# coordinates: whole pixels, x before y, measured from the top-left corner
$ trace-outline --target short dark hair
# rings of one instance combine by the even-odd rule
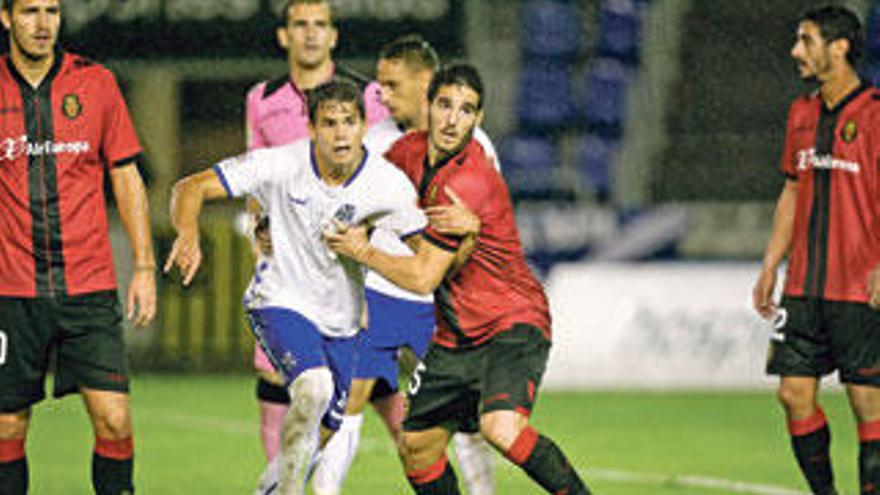
[[[851,66],[855,66],[860,59],[863,51],[864,37],[862,25],[858,16],[852,10],[839,6],[827,6],[809,10],[801,17],[800,22],[809,21],[817,25],[824,40],[830,42],[843,39],[849,41],[849,49],[846,57]]]
[[[290,10],[295,6],[300,5],[317,5],[326,4],[330,13],[331,24],[333,21],[333,12],[329,0],[287,0],[282,8],[279,12],[279,21],[282,26],[286,25],[287,23]],[[14,0],[6,0],[10,2]]]
[[[432,79],[428,89],[428,101],[433,102],[439,90],[442,86],[455,85],[462,85],[470,88],[476,92],[478,96],[478,108],[482,110],[484,91],[483,83],[478,71],[473,65],[467,64],[455,64],[443,68],[436,73]]]
[[[361,120],[365,120],[365,109],[362,91],[355,83],[347,79],[339,78],[333,78],[333,79],[314,88],[306,92],[310,122],[314,123],[318,110],[322,104],[329,101],[333,101],[347,103],[355,103]]]
[[[395,39],[383,46],[380,51],[379,56],[379,60],[399,60],[404,62],[408,66],[412,68],[422,70],[426,69],[432,72],[436,72],[439,67],[439,58],[433,47],[421,36],[417,34],[408,34]]]

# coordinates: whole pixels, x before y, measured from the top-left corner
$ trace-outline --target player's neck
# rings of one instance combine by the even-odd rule
[[[861,82],[857,74],[853,69],[846,67],[833,74],[825,81],[821,85],[820,92],[823,102],[827,108],[833,108],[860,86]]]
[[[322,181],[331,186],[335,187],[346,183],[355,172],[363,161],[365,150],[361,145],[355,157],[350,163],[344,164],[334,164],[321,158],[321,156],[316,154],[315,158]]]
[[[304,66],[291,62],[290,67],[290,77],[298,89],[302,91],[306,91],[314,88],[323,83],[328,81],[332,78],[334,71],[334,65],[332,60],[328,59],[318,65],[312,67]]]
[[[15,68],[28,83],[34,88],[39,86],[51,69],[55,60],[55,52],[45,57],[35,59],[26,55],[13,44],[10,48],[10,58]]]

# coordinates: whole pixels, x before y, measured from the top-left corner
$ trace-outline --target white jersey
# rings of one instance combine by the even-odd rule
[[[312,321],[324,335],[332,337],[349,337],[357,332],[363,304],[364,268],[350,259],[337,257],[323,242],[322,232],[332,226],[334,218],[351,225],[370,221],[382,229],[404,237],[420,232],[426,225],[426,218],[417,205],[417,193],[407,177],[380,155],[367,152],[362,163],[344,185],[330,186],[320,178],[317,165],[314,161],[310,141],[306,139],[282,147],[258,149],[218,163],[214,168],[230,197],[251,196],[260,202],[269,219],[273,253],[258,260],[253,278],[245,294],[245,308],[281,307],[294,310]]]
[[[396,124],[392,118],[390,117],[370,125],[364,140],[365,147],[375,154],[384,154],[401,137],[405,134],[404,130]],[[369,271],[366,278],[366,287],[386,295],[407,300],[429,302],[433,301],[433,296],[429,295],[425,296],[413,293],[399,287],[374,271]],[[382,229],[376,229],[371,236],[371,244],[380,249],[390,254],[403,256],[413,254],[408,246],[404,243],[392,232]],[[500,171],[500,166],[497,153],[489,138],[481,128],[477,127],[474,132],[474,137],[481,145],[488,158],[493,162],[496,168]]]

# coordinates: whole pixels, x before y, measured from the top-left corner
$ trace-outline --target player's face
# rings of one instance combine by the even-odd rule
[[[362,157],[362,143],[366,128],[355,103],[329,100],[320,105],[315,116],[315,122],[310,125],[311,135],[315,148],[315,152],[321,162],[335,168],[351,166],[356,166]]]
[[[403,60],[395,59],[380,59],[377,68],[377,79],[381,87],[382,104],[389,110],[393,119],[399,124],[407,128],[416,125],[420,111],[425,102],[427,90],[430,81],[431,71],[425,70],[413,70]]]
[[[38,61],[53,55],[61,23],[61,13],[60,0],[14,0],[11,12],[4,9],[0,15],[0,19],[9,33],[10,45],[12,51],[34,61]]]
[[[483,114],[479,107],[479,96],[477,92],[468,86],[459,84],[450,84],[439,88],[429,108],[429,133],[431,146],[437,151],[441,157],[447,157],[457,152],[464,147],[471,138],[475,127],[481,122]]]
[[[795,43],[791,50],[791,56],[797,61],[800,77],[805,80],[823,80],[831,67],[831,57],[829,45],[822,36],[818,25],[810,21],[805,21],[800,23],[797,31]]]
[[[278,40],[280,45],[288,51],[291,62],[305,68],[314,68],[330,60],[331,53],[336,44],[337,38],[337,32],[332,23],[329,6],[325,3],[317,4],[298,4],[293,6],[288,10],[286,26],[278,29]]]

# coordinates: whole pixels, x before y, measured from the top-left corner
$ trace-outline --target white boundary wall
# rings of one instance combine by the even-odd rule
[[[551,272],[547,285],[553,315],[554,344],[543,386],[549,389],[632,388],[639,389],[668,389],[765,388],[775,383],[775,379],[763,375],[770,328],[751,308],[751,290],[759,269],[758,263],[689,263],[613,264],[578,264],[560,265]]]

